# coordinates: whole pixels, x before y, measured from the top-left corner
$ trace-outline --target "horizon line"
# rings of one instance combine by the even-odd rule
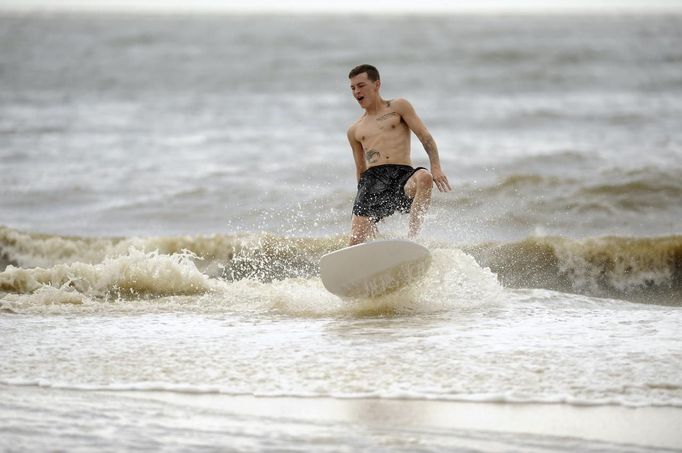
[[[423,16],[442,15],[455,16],[482,15],[486,16],[501,15],[635,15],[682,14],[682,4],[678,7],[667,6],[662,7],[590,8],[577,7],[573,8],[515,8],[511,7],[497,8],[433,9],[404,9],[388,11],[378,9],[374,10],[362,10],[350,8],[344,11],[336,10],[313,9],[307,10],[278,8],[266,9],[230,8],[213,7],[173,8],[97,6],[85,7],[35,6],[31,7],[0,5],[0,14],[50,14],[71,13],[104,14],[159,15],[205,15],[209,14],[224,15],[252,15],[256,16],[277,15],[306,16],[355,16],[359,15],[376,16],[401,16],[408,15]]]

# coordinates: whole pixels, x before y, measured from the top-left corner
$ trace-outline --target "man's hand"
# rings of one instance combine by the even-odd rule
[[[450,186],[447,178],[440,168],[432,168],[432,171],[431,171],[434,183],[440,192],[448,192],[452,190]]]

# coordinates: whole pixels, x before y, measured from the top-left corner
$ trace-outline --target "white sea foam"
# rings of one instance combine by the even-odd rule
[[[75,263],[57,265],[47,269],[39,268],[26,269],[9,266],[0,275],[0,290],[9,291],[4,297],[3,308],[14,310],[37,308],[47,305],[72,304],[82,303],[84,299],[108,300],[113,299],[135,299],[147,296],[160,297],[171,295],[198,295],[210,291],[213,287],[210,279],[196,268],[193,261],[195,256],[187,253],[183,254],[163,255],[156,252],[144,252],[131,248],[126,255],[106,259],[98,264]]]
[[[21,387],[35,387],[65,390],[133,392],[167,392],[204,395],[209,394],[236,396],[248,396],[274,398],[286,397],[299,398],[323,398],[328,397],[340,399],[363,399],[410,400],[521,404],[565,404],[585,407],[596,406],[653,407],[675,407],[682,408],[682,398],[659,400],[634,400],[626,397],[580,398],[567,394],[540,396],[525,394],[516,394],[512,391],[497,393],[443,394],[431,394],[427,392],[401,391],[334,392],[289,390],[271,391],[246,391],[228,386],[214,385],[201,385],[154,382],[103,384],[75,384],[61,381],[14,379],[0,379],[0,384]]]
[[[140,304],[159,307],[165,301],[170,309],[216,310],[218,306],[229,311],[274,311],[294,316],[312,316],[395,313],[428,312],[494,303],[501,299],[502,289],[489,269],[482,269],[472,257],[457,249],[443,248],[433,250],[433,264],[424,278],[414,284],[378,298],[343,301],[325,290],[316,274],[306,277],[271,279],[243,278],[232,282],[207,276],[195,266],[204,260],[189,252],[164,254],[129,248],[125,254],[120,252],[96,265],[81,262],[54,265],[48,268],[19,268],[10,266],[0,274],[0,289],[7,292],[3,298],[3,308],[17,312],[46,310],[52,313],[59,312],[60,304],[65,311],[79,310],[73,304],[84,304],[83,309],[90,312],[97,307],[102,311],[140,310]],[[267,276],[275,273],[295,275],[305,269],[295,270],[305,258],[305,252],[299,257],[294,250],[275,241],[269,246],[264,236],[255,249],[242,246],[243,254],[239,257],[231,253],[234,262],[220,266],[246,266],[246,275]],[[168,296],[203,295],[208,296],[182,300]],[[308,253],[315,253],[315,242],[305,242]],[[141,244],[146,248],[164,241],[153,239]],[[220,265],[214,256],[213,266]],[[196,251],[197,243],[189,243]],[[166,247],[174,237],[165,241]],[[203,250],[209,257],[212,252]]]

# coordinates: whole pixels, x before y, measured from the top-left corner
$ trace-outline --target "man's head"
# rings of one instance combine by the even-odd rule
[[[350,71],[349,76],[349,80],[363,73],[367,73],[367,77],[371,82],[379,81],[380,77],[379,72],[376,67],[368,64],[364,64],[357,66]]]
[[[363,64],[352,69],[349,74],[350,84],[353,95],[363,108],[374,102],[379,95],[379,91],[381,84],[379,72],[374,66],[367,64]]]

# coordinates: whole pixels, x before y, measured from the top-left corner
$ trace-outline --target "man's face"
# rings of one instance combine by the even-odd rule
[[[350,79],[350,85],[353,95],[360,105],[360,106],[364,108],[372,102],[373,102],[377,95],[380,85],[380,81],[370,81],[366,72],[357,75]]]

